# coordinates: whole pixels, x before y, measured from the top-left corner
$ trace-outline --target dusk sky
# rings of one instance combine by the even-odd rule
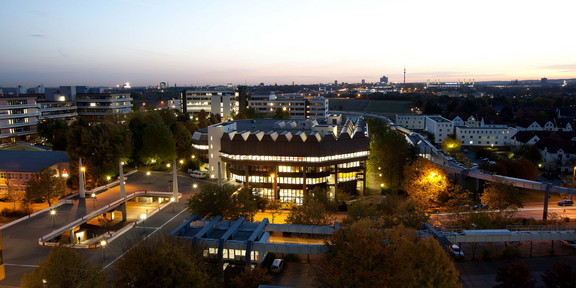
[[[428,79],[444,81],[471,79],[478,81],[494,80],[576,78],[576,23],[574,19],[576,4],[574,0],[525,1],[507,0],[465,1],[395,0],[355,1],[325,0],[311,1],[265,0],[219,1],[176,1],[105,0],[87,1],[3,0],[0,12],[0,87],[73,85],[108,86],[129,82],[134,86],[156,85],[163,80],[171,85],[259,84],[318,83],[376,81],[383,75],[390,77],[390,81],[401,82],[404,66],[407,70],[407,82],[423,82]]]

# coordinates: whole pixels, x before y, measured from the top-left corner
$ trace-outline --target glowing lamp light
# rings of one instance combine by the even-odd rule
[[[106,178],[109,182],[111,180],[111,176],[107,176]]]
[[[69,175],[66,169],[63,169],[62,173],[62,177],[66,177],[65,178],[69,176]]]
[[[172,166],[170,164],[166,164],[166,167],[169,168]]]
[[[83,172],[85,172],[86,168],[85,170],[85,167],[81,167],[80,170]]]
[[[182,164],[184,163],[184,160],[180,160],[179,163]]]

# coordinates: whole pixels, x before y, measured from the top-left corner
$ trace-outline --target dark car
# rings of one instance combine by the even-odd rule
[[[558,202],[558,206],[573,206],[574,204],[573,200],[569,199],[566,199],[562,200]]]

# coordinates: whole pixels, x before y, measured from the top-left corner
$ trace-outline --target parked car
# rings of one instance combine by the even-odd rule
[[[274,259],[272,264],[271,267],[271,272],[278,273],[279,273],[283,270],[284,266],[284,259]]]
[[[576,240],[562,240],[561,243],[562,244],[568,247],[570,247],[576,249]]]
[[[474,206],[473,207],[472,209],[474,210],[483,209],[487,209],[490,207],[487,205],[482,203]]]
[[[573,206],[574,204],[573,200],[569,199],[566,199],[562,200],[558,202],[558,206]]]
[[[194,170],[190,175],[195,178],[203,179],[207,177],[208,173],[208,171],[200,170]]]
[[[454,244],[450,247],[450,251],[453,255],[457,256],[464,257],[464,254],[459,246],[455,244]]]

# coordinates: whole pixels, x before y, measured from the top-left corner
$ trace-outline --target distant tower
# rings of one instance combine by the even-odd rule
[[[365,79],[362,79],[361,82],[362,85],[366,84],[365,83]]]
[[[404,79],[403,83],[405,86],[406,80],[406,69],[404,66]]]

